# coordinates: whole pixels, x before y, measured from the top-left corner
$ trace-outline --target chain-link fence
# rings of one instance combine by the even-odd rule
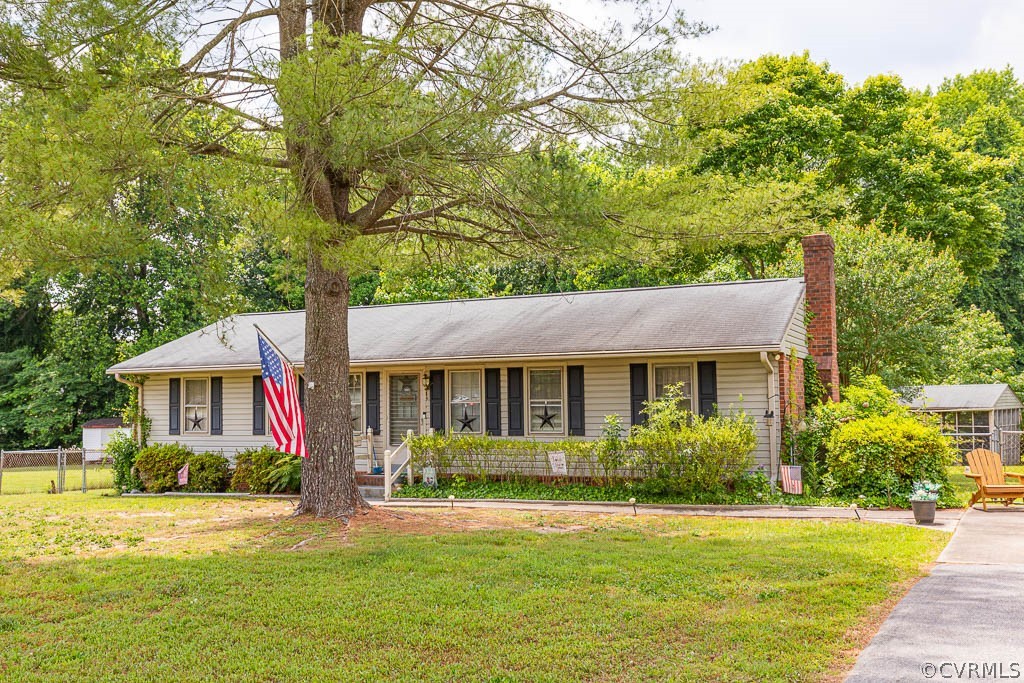
[[[113,473],[109,457],[102,451],[84,450],[80,448],[0,451],[0,494],[57,493],[113,488]]]

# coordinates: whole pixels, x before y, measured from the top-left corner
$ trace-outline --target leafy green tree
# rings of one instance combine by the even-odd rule
[[[882,229],[932,241],[938,250],[951,249],[968,275],[975,279],[996,264],[1004,229],[1001,198],[1009,168],[1006,163],[961,144],[961,140],[945,128],[926,98],[908,90],[896,76],[874,76],[855,88],[847,88],[842,78],[806,55],[784,57],[769,55],[740,66],[726,78],[729,86],[747,88],[748,108],[727,121],[698,130],[705,151],[696,168],[700,172],[723,172],[740,177],[793,182],[804,186],[811,201],[805,204],[807,214],[827,225],[834,218],[865,225],[872,222]]]
[[[1003,326],[1012,336],[1018,359],[1024,347],[1024,88],[1010,69],[999,71],[980,71],[946,80],[931,101],[940,123],[958,137],[960,146],[981,155],[1001,160],[1007,165],[1006,189],[1000,193],[999,204],[1004,213],[1005,235],[998,245],[1002,253],[993,269],[968,284],[961,296],[963,302],[994,312]]]
[[[650,101],[660,98],[675,39],[704,30],[674,15],[663,21],[643,3],[636,10],[635,30],[588,28],[542,3],[422,2],[313,2],[285,0],[260,9],[251,5],[203,10],[171,4],[48,1],[9,8],[0,31],[0,77],[8,107],[0,165],[4,237],[24,263],[42,264],[57,256],[94,258],[144,243],[153,236],[113,212],[125,187],[142,178],[188,177],[194,185],[216,188],[210,202],[274,235],[281,246],[305,259],[307,442],[312,457],[304,464],[301,511],[346,517],[363,505],[356,486],[347,390],[350,275],[370,271],[382,254],[424,253],[436,258],[481,248],[512,257],[526,253],[607,245],[618,224],[608,219],[630,207],[608,206],[603,184],[561,147],[571,138],[599,145],[615,142]],[[179,210],[168,195],[162,211],[169,216]]]
[[[836,244],[835,260],[838,340],[840,371],[845,383],[854,374],[880,376],[889,387],[938,381],[943,372],[943,346],[957,317],[956,298],[965,282],[956,260],[948,251],[935,252],[931,244],[902,233],[887,233],[872,225],[864,227],[841,225],[832,228]],[[802,273],[798,247],[789,252],[782,274],[796,277]]]
[[[919,239],[930,239],[938,249],[951,249],[968,275],[977,276],[995,265],[1003,232],[1003,212],[997,201],[1004,186],[1005,164],[959,147],[957,137],[940,128],[935,117],[915,107],[911,95],[895,76],[881,76],[868,79],[863,85],[847,93],[840,110],[844,121],[844,133],[829,171],[829,181],[849,190],[853,215],[859,223],[874,222],[885,231],[903,231]]]
[[[972,307],[958,311],[948,333],[944,338],[942,351],[943,367],[946,373],[941,383],[959,384],[984,383],[1008,383],[1016,392],[1024,391],[1024,374],[1017,371],[1018,358],[1011,336],[1007,334],[994,313]]]

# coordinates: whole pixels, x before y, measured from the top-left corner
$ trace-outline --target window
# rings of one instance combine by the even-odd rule
[[[965,453],[976,448],[991,448],[991,436],[989,424],[989,413],[982,411],[973,411],[971,412],[947,412],[941,413],[942,431],[952,437],[961,452]]]
[[[538,369],[529,371],[529,386],[530,432],[539,434],[548,433],[563,434],[563,412],[562,371],[558,369]]]
[[[453,432],[482,433],[481,406],[481,373],[477,369],[468,371],[449,371],[449,397],[450,427]]]
[[[659,365],[654,367],[654,399],[661,398],[664,394],[667,387],[679,384],[683,384],[683,393],[686,398],[692,401],[693,392],[692,387],[692,365],[686,364],[684,365]]]
[[[185,379],[184,429],[184,433],[205,433],[209,431],[208,379]]]
[[[363,425],[362,374],[350,374],[348,380],[351,411],[351,419],[353,432],[358,433],[362,433],[365,431]]]

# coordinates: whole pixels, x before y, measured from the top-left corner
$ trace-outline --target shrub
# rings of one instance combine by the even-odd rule
[[[195,492],[222,492],[226,490],[229,480],[228,461],[221,453],[203,452],[188,455],[186,461],[189,466],[189,473],[188,484],[184,487],[184,491]]]
[[[842,412],[857,418],[882,415],[909,415],[909,409],[899,403],[897,394],[885,386],[881,379],[875,375],[855,378],[850,385],[841,390],[841,401]]]
[[[697,416],[685,409],[690,404],[679,386],[667,387],[664,398],[646,403],[647,424],[633,426],[627,445],[638,461],[637,469],[648,472],[653,478],[667,480],[676,490],[713,492],[733,488],[739,480],[754,464],[753,454],[757,445],[757,437],[753,420],[740,411],[730,415]]]
[[[623,435],[624,430],[621,417],[616,414],[605,415],[601,438],[594,447],[594,453],[598,463],[601,467],[606,482],[616,479],[626,463],[626,450]]]
[[[131,437],[122,432],[116,432],[106,446],[106,453],[112,457],[114,486],[119,492],[123,492],[141,489],[143,485],[135,470],[136,459],[139,453],[139,447]]]
[[[828,470],[826,487],[831,493],[843,495],[886,495],[903,504],[909,498],[914,480],[927,480],[943,485],[944,490],[949,491],[947,468],[955,462],[956,452],[949,440],[934,423],[902,414],[890,414],[861,418],[841,424],[829,438],[827,460]]]
[[[301,484],[302,458],[291,454],[278,453],[272,468],[267,475],[268,488],[270,493],[299,493]]]
[[[297,492],[299,488],[299,478],[301,471],[301,463],[297,457],[284,454],[268,445],[257,449],[248,449],[237,454],[235,460],[235,469],[231,481],[231,490],[259,494],[285,492]],[[284,467],[285,465],[298,471],[293,472]],[[288,458],[296,462],[291,464]]]
[[[177,488],[177,472],[186,462],[190,456],[194,455],[192,450],[179,444],[161,444],[146,447],[139,452],[135,462],[136,469],[146,491],[154,493],[159,493],[173,490]]]
[[[842,389],[842,401],[838,403],[822,403],[809,408],[801,429],[796,429],[794,438],[797,461],[803,468],[803,478],[806,490],[813,495],[823,493],[828,466],[828,449],[833,433],[843,424],[856,419],[889,415],[910,417],[910,410],[900,404],[896,393],[886,387],[878,376],[856,376],[852,384]],[[812,371],[807,374],[817,375]]]

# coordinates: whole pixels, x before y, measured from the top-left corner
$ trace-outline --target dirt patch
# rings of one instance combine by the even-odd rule
[[[542,513],[479,509],[390,509],[374,508],[366,514],[358,515],[351,520],[348,526],[349,533],[380,532],[410,534],[431,534],[516,529],[532,531],[539,533],[573,533],[591,530],[602,525],[601,517],[594,515],[569,515],[562,513]]]

